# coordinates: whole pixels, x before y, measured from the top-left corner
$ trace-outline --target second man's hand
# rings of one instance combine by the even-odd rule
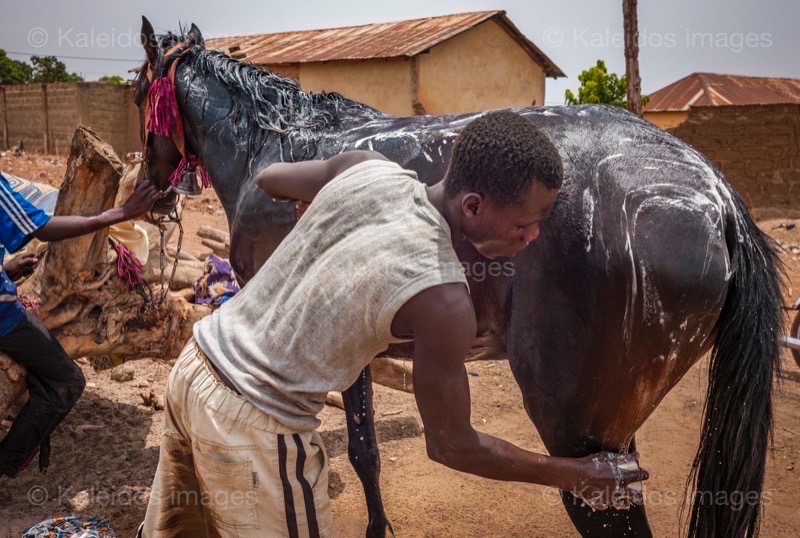
[[[143,181],[138,184],[129,198],[119,208],[125,220],[131,220],[142,216],[148,212],[156,201],[163,196],[163,193],[158,189],[149,181]]]
[[[25,252],[11,258],[4,266],[4,269],[11,280],[14,281],[32,273],[38,261],[38,256],[32,252]]]

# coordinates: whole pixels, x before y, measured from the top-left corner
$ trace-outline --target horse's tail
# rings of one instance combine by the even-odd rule
[[[762,493],[768,448],[772,438],[773,402],[773,381],[780,372],[779,332],[783,322],[781,307],[781,278],[782,266],[771,239],[754,224],[740,198],[733,192],[737,215],[731,215],[726,227],[726,241],[731,260],[731,276],[725,301],[716,328],[716,338],[712,354],[701,439],[689,479],[694,488],[688,533],[690,537],[742,537],[755,535],[758,531],[761,513]]]

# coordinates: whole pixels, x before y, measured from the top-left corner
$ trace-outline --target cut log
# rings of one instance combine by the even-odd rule
[[[341,393],[337,392],[329,392],[326,397],[325,401],[326,405],[336,407],[343,410],[345,409]]]
[[[413,384],[413,378],[412,361],[404,360],[400,360],[384,356],[380,356],[373,359],[370,363],[370,368],[373,382],[394,389],[410,393],[414,393]]]
[[[31,276],[19,287],[19,293],[38,302],[38,315],[71,357],[106,355],[130,358],[146,357],[161,358],[175,358],[191,335],[192,324],[211,312],[208,307],[189,303],[181,296],[168,294],[161,305],[148,304],[144,296],[130,291],[116,273],[116,251],[109,245],[107,229],[93,234],[50,244],[47,252]],[[110,147],[88,128],[79,126],[74,135],[66,173],[56,207],[55,215],[95,214],[114,206],[123,166]],[[25,392],[24,369],[5,356],[0,356],[0,412],[6,412],[17,398]],[[145,269],[149,282],[160,281],[158,232],[156,227],[141,223],[146,228],[150,227],[151,256]],[[186,280],[181,284],[190,285],[202,272],[202,266],[186,269],[191,262],[181,261],[175,281]],[[156,298],[161,294],[157,284],[152,287]],[[168,279],[172,258],[166,260]]]
[[[204,239],[200,242],[206,247],[211,248],[213,253],[218,256],[225,258],[230,258],[230,243],[223,243],[215,241],[208,239]]]
[[[204,246],[211,248],[214,254],[221,257],[228,258],[230,257],[230,234],[221,230],[212,227],[208,225],[202,225],[200,229],[198,230],[197,235],[203,239],[201,242]]]
[[[205,239],[209,239],[221,243],[230,243],[230,234],[221,230],[215,228],[208,225],[202,225],[197,232],[198,236]]]

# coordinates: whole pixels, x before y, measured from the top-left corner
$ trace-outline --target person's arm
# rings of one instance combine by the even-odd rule
[[[132,220],[145,214],[162,194],[152,183],[146,181],[139,184],[129,198],[122,206],[109,209],[98,214],[90,216],[54,216],[45,224],[34,231],[31,235],[39,240],[48,242],[61,240],[95,232],[96,231],[127,220]]]
[[[273,163],[258,173],[256,179],[257,185],[268,195],[277,200],[297,200],[310,203],[321,189],[334,178],[353,166],[365,161],[378,159],[387,160],[384,156],[377,152],[356,150],[342,153],[326,160],[305,161],[293,163]]]
[[[578,459],[554,457],[527,451],[505,441],[475,430],[470,423],[471,406],[469,385],[464,362],[476,334],[476,319],[471,299],[462,284],[448,284],[425,290],[403,306],[398,314],[412,325],[415,344],[413,379],[417,404],[423,421],[427,451],[430,458],[453,469],[496,480],[529,482],[581,493],[584,498],[598,491],[615,492],[618,487],[647,479],[649,474],[645,470],[625,471],[617,467],[619,457],[604,453]]]

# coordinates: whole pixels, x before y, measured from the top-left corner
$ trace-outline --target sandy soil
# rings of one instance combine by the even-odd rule
[[[142,404],[140,393],[153,389],[161,395],[171,365],[147,359],[127,363],[134,369],[134,379],[123,383],[111,380],[109,371],[96,372],[87,364],[81,364],[90,384],[80,402],[53,437],[51,468],[45,476],[32,468],[16,480],[0,479],[0,536],[16,536],[44,518],[79,513],[107,518],[122,536],[131,536],[142,519],[157,460],[162,413]],[[535,486],[494,482],[449,470],[428,460],[413,396],[376,386],[376,418],[383,460],[382,484],[387,511],[398,536],[576,536],[554,490]],[[686,477],[698,440],[707,368],[706,360],[700,362],[666,398],[637,436],[643,464],[650,471],[648,512],[656,536],[677,536],[678,514]],[[784,361],[785,371],[776,410],[775,442],[768,468],[763,536],[796,536],[800,518],[795,499],[800,480],[800,371],[787,352]],[[475,427],[531,450],[545,450],[522,407],[520,394],[506,362],[469,363]],[[336,408],[324,409],[321,431],[331,458],[331,494],[337,536],[362,536],[367,521],[361,486],[347,460],[344,414]],[[758,224],[785,246],[783,257],[790,280],[785,301],[791,304],[800,285],[800,221],[768,220]],[[186,249],[194,255],[206,251],[194,233],[202,222],[224,229],[226,223],[213,194],[206,194],[188,203]],[[63,171],[63,158],[50,166],[48,159],[0,158],[0,169],[31,179],[41,170],[55,184]]]

